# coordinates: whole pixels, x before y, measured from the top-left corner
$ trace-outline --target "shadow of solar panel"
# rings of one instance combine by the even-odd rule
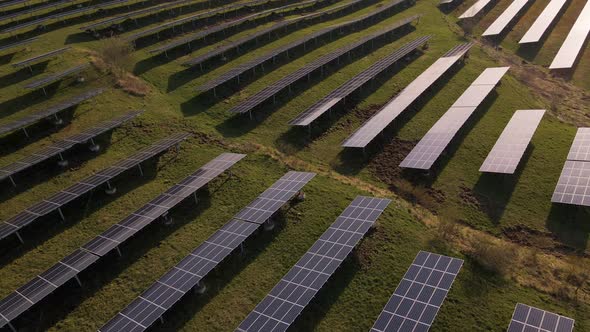
[[[119,223],[114,225],[84,245],[43,273],[0,302],[0,315],[5,321],[0,320],[0,324],[6,324],[83,270],[100,258],[110,252],[171,208],[199,188],[193,187],[190,192],[184,192],[176,196],[162,194]],[[215,249],[229,250],[228,254],[256,229],[258,225],[237,221],[232,221],[222,228],[219,234],[214,234],[206,244],[214,246],[213,250],[198,248],[191,254],[190,259],[194,257],[202,261],[211,259]],[[162,306],[171,305],[179,299],[184,293],[179,291],[174,287],[181,285],[176,283],[198,282],[197,275],[189,271],[184,275],[166,276],[162,282],[158,283],[156,289],[149,289],[141,296],[139,304],[160,302]],[[241,154],[223,153],[205,165],[189,177],[193,177],[197,174],[206,176],[210,180],[246,156]],[[164,148],[173,143],[172,139],[165,139],[166,144],[160,146]],[[21,303],[19,296],[26,296],[27,303]],[[135,322],[119,322],[117,326],[133,323],[138,326]],[[174,135],[175,139],[183,139],[187,135]],[[45,212],[46,208],[41,204],[39,212]],[[232,237],[241,238],[241,241],[232,241]],[[154,321],[164,311],[155,316]],[[148,318],[138,316],[139,320]],[[161,309],[161,305],[154,310]],[[141,311],[137,315],[144,315]],[[187,264],[179,266],[184,268]],[[128,310],[134,311],[135,307]],[[205,173],[200,172],[205,169]],[[193,264],[191,268],[197,266]]]
[[[36,38],[25,39],[27,40],[18,41],[10,44],[5,45],[0,47],[0,53],[12,49],[16,47],[23,46],[29,44],[38,39],[38,37],[34,37]]]
[[[235,218],[255,223],[262,224],[281,208],[285,203],[291,199],[301,190],[304,185],[312,179],[315,175],[314,173],[294,172],[289,172],[279,180],[235,216]]]
[[[193,2],[195,0],[179,0],[166,3],[160,4],[146,8],[141,9],[117,16],[106,19],[86,26],[80,27],[80,30],[94,30],[100,28],[107,27],[110,25],[123,22],[128,19],[135,18],[145,15],[156,13],[174,7],[179,6]]]
[[[259,228],[260,224],[232,218],[232,219],[184,258],[121,312],[104,325],[99,331],[104,332],[127,330],[142,331],[148,328],[167,310],[191,289],[198,285],[202,279]],[[279,186],[283,190],[295,190],[301,183],[306,184],[316,174],[301,172],[289,172],[260,196]],[[219,170],[219,161],[213,161],[205,166],[209,169]],[[235,159],[236,157],[228,155],[220,158],[225,161]]]
[[[129,41],[134,41],[141,38],[151,35],[155,34],[160,31],[182,25],[186,23],[196,21],[205,18],[214,16],[218,14],[224,13],[228,13],[232,10],[236,9],[239,10],[243,8],[247,8],[250,6],[254,6],[268,2],[268,0],[254,0],[256,1],[251,1],[234,4],[229,5],[221,7],[202,13],[200,13],[161,24],[157,26],[137,32],[124,38]]]
[[[289,327],[348,255],[387,206],[391,200],[377,198],[358,196],[343,212],[332,225],[312,246],[295,265],[245,319],[236,330],[238,331],[286,331]]]
[[[42,60],[46,60],[57,56],[63,53],[71,48],[71,47],[67,46],[69,47],[65,47],[50,51],[36,56],[23,60],[13,64],[11,65],[15,68],[29,66],[34,63],[38,62]],[[67,0],[68,2],[71,0]]]
[[[383,107],[342,143],[342,147],[353,148],[364,148],[381,132],[388,126],[405,110],[447,71],[465,55],[472,46],[472,43],[465,43],[457,46],[450,50],[435,62],[406,87],[406,88]]]
[[[551,69],[565,69],[573,67],[581,51],[590,32],[590,12],[590,2],[586,2],[585,5],[567,36],[549,67]]]
[[[309,1],[298,2],[294,4],[290,4],[283,6],[266,10],[246,16],[242,18],[217,25],[211,28],[204,30],[198,32],[171,42],[156,48],[149,51],[149,53],[161,53],[197,40],[205,38],[215,33],[223,31],[227,29],[249,21],[255,19],[284,10],[317,3],[322,1],[314,0],[307,0]]]
[[[480,168],[480,172],[489,172],[510,174],[514,173],[535,131],[546,110],[518,110],[514,114]]]
[[[296,81],[307,77],[307,75],[321,68],[325,65],[335,60],[351,51],[361,47],[372,41],[404,26],[418,19],[420,15],[416,15],[411,17],[401,20],[388,27],[377,32],[362,38],[358,41],[340,48],[319,58],[290,74],[273,83],[236,106],[229,111],[232,113],[245,113],[249,112],[253,109],[285,89]]]
[[[424,36],[411,41],[384,58],[378,61],[368,68],[343,84],[339,87],[317,102],[305,111],[289,122],[290,125],[301,126],[305,126],[309,125],[315,120],[323,114],[327,112],[340,101],[344,99],[352,93],[356,91],[376,76],[393,65],[393,64],[402,59],[429,40],[432,36]]]
[[[479,105],[494,88],[502,77],[510,67],[498,67],[496,68],[487,68],[458,99],[451,107],[433,126],[400,164],[400,167],[429,170],[440,155],[448,145],[459,130],[476,109]]]
[[[128,168],[115,166],[110,167],[96,174],[90,176],[67,188],[53,195],[47,200],[38,203],[0,224],[0,240],[17,232],[21,228],[30,224],[39,217],[47,214],[58,209],[65,203],[67,203],[87,193],[119,175],[127,169],[137,165],[142,162],[154,156],[167,150],[187,138],[190,134],[182,133],[178,133],[157,142],[152,147],[148,147],[122,161],[114,164],[128,166]],[[144,153],[148,149],[150,153]],[[8,226],[1,224],[10,224]],[[17,226],[15,228],[10,226]]]
[[[518,303],[515,308],[510,324],[508,328],[508,332],[525,332],[529,331],[534,332],[572,332],[574,327],[574,320],[570,318],[547,311],[533,307],[524,304]]]
[[[454,281],[462,266],[463,261],[459,259],[422,251],[420,251],[376,321],[371,331],[376,332],[403,331],[428,331],[445,299]]]
[[[24,85],[25,88],[30,89],[35,89],[41,87],[46,86],[71,75],[77,74],[83,71],[90,66],[87,62],[86,64],[79,65],[68,69],[61,72],[49,75]]]

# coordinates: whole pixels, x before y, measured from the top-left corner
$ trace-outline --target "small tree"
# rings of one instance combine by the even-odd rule
[[[133,59],[132,55],[133,49],[133,45],[126,41],[118,37],[112,37],[103,40],[98,50],[98,54],[102,59],[109,70],[119,77],[123,76],[126,71],[130,70],[133,63]]]

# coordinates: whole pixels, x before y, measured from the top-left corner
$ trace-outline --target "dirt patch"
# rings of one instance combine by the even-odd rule
[[[134,96],[144,96],[148,94],[150,90],[148,85],[144,81],[137,77],[129,73],[127,73],[122,77],[116,80],[116,86],[126,92]]]
[[[388,185],[390,189],[405,199],[423,206],[432,212],[436,213],[436,209],[440,204],[444,203],[446,198],[444,192],[436,189],[429,186],[427,176],[414,172],[408,172],[398,166],[409,153],[416,144],[416,141],[406,141],[395,137],[378,153],[371,160],[367,166],[370,172],[380,180]]]
[[[508,227],[503,229],[503,236],[511,242],[524,246],[535,248],[552,255],[556,256],[576,254],[585,257],[590,257],[590,255],[586,252],[581,252],[575,248],[569,247],[560,242],[552,233],[532,229],[522,225],[516,225],[518,226]]]

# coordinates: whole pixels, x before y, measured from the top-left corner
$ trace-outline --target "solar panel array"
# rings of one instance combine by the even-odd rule
[[[14,12],[0,17],[0,22],[7,20],[12,19],[18,18],[26,14],[32,15],[37,12],[50,9],[54,9],[70,4],[74,2],[74,0],[63,0],[61,1],[53,2],[23,10]]]
[[[463,264],[463,260],[427,252],[420,251],[376,321],[370,332],[417,331],[425,332],[429,330],[453,283]]]
[[[16,47],[23,46],[29,44],[38,39],[37,37],[28,39],[20,41],[19,41],[9,44],[2,46],[0,46],[0,53],[5,51],[8,50],[12,49]]]
[[[122,4],[130,2],[132,0],[113,0],[111,1],[104,2],[89,6],[77,8],[70,10],[47,16],[36,19],[31,21],[27,21],[7,28],[0,31],[0,33],[12,33],[16,31],[31,27],[36,27],[45,25],[51,22],[63,20],[69,16],[81,14],[93,11],[97,11],[114,5]]]
[[[362,2],[364,0],[356,0],[344,4],[315,13],[304,15],[304,16],[277,23],[267,28],[260,30],[227,44],[217,48],[211,51],[192,58],[182,64],[186,66],[192,66],[201,65],[205,62],[216,57],[221,56],[225,53],[239,48],[244,45],[261,37],[268,34],[270,36],[271,33],[293,26],[301,25],[301,28],[305,26],[303,22],[309,21],[315,18],[342,11],[352,8],[353,6]]]
[[[590,128],[578,128],[577,133],[570,149],[568,156],[552,197],[552,202],[579,205],[590,206]]]
[[[355,148],[364,148],[381,132],[388,126],[421,95],[470,50],[472,43],[466,43],[456,46],[440,58],[421,74],[395,97],[368,120],[356,131],[342,143],[342,147]]]
[[[29,2],[31,0],[12,0],[14,1],[9,1],[2,3],[0,3],[0,8],[3,8],[13,6],[19,4],[25,4]]]
[[[482,36],[492,36],[501,34],[502,32],[516,16],[528,3],[531,0],[514,0],[498,18],[485,30]]]
[[[461,15],[458,17],[461,19],[473,18],[474,17],[480,13],[480,11],[484,9],[488,4],[492,2],[492,0],[479,0],[476,2]]]
[[[71,75],[80,73],[90,66],[87,62],[86,64],[78,65],[61,72],[52,74],[44,77],[38,80],[36,80],[25,85],[24,87],[28,89],[35,89],[49,85]]]
[[[393,64],[402,59],[422,45],[426,43],[432,36],[423,36],[408,43],[403,46],[384,58],[376,62],[371,66],[346,82],[310,107],[305,111],[289,122],[290,125],[299,126],[305,126],[309,125],[324,113],[329,111],[335,105],[363,86],[377,75],[391,67]]]
[[[194,287],[198,285],[203,278],[260,227],[260,223],[240,219],[238,214],[165,274],[149,288],[112,319],[99,329],[99,332],[142,331],[147,329],[188,292]],[[276,212],[289,200],[310,180],[314,177],[315,173],[296,172],[290,171],[248,206],[254,209],[263,209],[268,212]],[[269,204],[260,206],[261,199]]]
[[[533,135],[546,110],[518,110],[514,114],[480,168],[479,172],[487,172],[511,174],[514,173],[523,155],[526,150]]]
[[[200,39],[203,39],[211,35],[225,30],[231,27],[268,15],[272,14],[278,11],[285,11],[293,8],[297,9],[301,6],[313,5],[325,2],[329,3],[333,0],[310,0],[306,1],[300,2],[266,10],[249,15],[236,20],[226,22],[215,26],[208,29],[204,29],[166,44],[160,46],[149,51],[150,54],[166,52],[177,47],[187,44]]]
[[[390,34],[401,27],[409,24],[420,16],[417,15],[401,20],[389,27],[362,38],[359,41],[349,44],[327,54],[307,64],[303,67],[273,83],[268,86],[239,104],[230,110],[231,113],[245,113],[250,112],[256,107],[273,97],[278,93],[289,87],[292,84],[306,77],[310,74],[320,69],[324,66],[336,60],[354,50],[360,48],[373,41],[379,38]]]
[[[58,113],[71,107],[75,106],[104,92],[103,87],[85,92],[72,98],[54,105],[53,105],[46,109],[21,118],[3,125],[0,125],[0,135],[2,135],[22,128],[28,136],[25,127],[50,116],[54,116]]]
[[[67,47],[60,48],[55,50],[26,59],[13,64],[11,65],[15,68],[29,66],[34,63],[51,58],[55,57],[63,53],[71,48],[71,47],[67,46]]]
[[[0,239],[3,239],[15,233],[20,238],[18,231],[34,222],[39,218],[57,210],[59,213],[62,206],[90,192],[96,188],[108,182],[124,172],[138,166],[143,162],[164,152],[187,138],[190,134],[182,133],[177,133],[157,142],[149,147],[142,149],[137,153],[95,174],[88,177],[42,201],[37,203],[18,214],[0,223]]]
[[[286,331],[299,315],[364,236],[391,201],[386,199],[358,196],[343,212],[302,257],[245,319],[235,331],[271,331],[275,332]]]
[[[547,311],[533,307],[524,304],[518,303],[515,308],[510,324],[507,331],[510,332],[572,332],[574,327],[574,320],[570,318]]]
[[[537,18],[524,35],[519,42],[520,44],[527,43],[534,43],[539,42],[542,37],[555,19],[567,1],[568,0],[551,0],[551,1]]]
[[[0,181],[9,178],[14,186],[16,185],[13,176],[25,170],[51,158],[59,155],[61,157],[63,153],[76,145],[85,143],[99,135],[111,130],[140,115],[144,111],[132,111],[122,116],[109,120],[105,121],[74,135],[58,141],[43,148],[22,159],[8,165],[0,167]]]
[[[590,1],[588,1],[582,10],[555,57],[549,67],[551,69],[565,69],[573,67],[578,56],[584,44],[590,33]]]
[[[462,126],[498,83],[505,73],[508,71],[509,67],[498,67],[494,68],[487,68],[456,101],[451,107],[434,125],[426,134],[402,162],[400,166],[406,168],[422,169],[426,170],[430,168],[453,138]]]
[[[200,86],[198,90],[203,92],[213,90],[229,81],[239,77],[239,76],[252,69],[285,54],[288,54],[297,48],[313,40],[329,35],[332,36],[333,31],[340,31],[346,28],[354,29],[359,28],[371,20],[398,5],[408,0],[396,0],[391,3],[376,10],[358,19],[348,22],[325,28],[281,47],[276,48],[259,57],[241,64]]]
[[[131,41],[135,41],[144,37],[156,34],[161,31],[179,26],[186,23],[192,22],[217,15],[217,14],[228,13],[232,11],[238,11],[244,8],[264,4],[270,1],[267,0],[256,0],[252,1],[244,2],[229,5],[213,9],[204,13],[200,13],[161,24],[157,26],[140,31],[125,37],[126,40]]]
[[[117,23],[120,23],[128,19],[136,18],[145,15],[156,13],[161,11],[179,6],[190,3],[196,0],[178,0],[155,5],[134,11],[113,17],[81,27],[80,26],[80,30],[90,31],[94,30],[110,25]]]
[[[243,158],[245,155],[229,153],[223,153],[172,188],[160,195],[120,222],[114,225],[32,280],[15,291],[0,302],[0,328],[16,318],[25,311],[43,299],[52,292],[102,257],[106,255],[131,237],[136,234],[172,208]]]

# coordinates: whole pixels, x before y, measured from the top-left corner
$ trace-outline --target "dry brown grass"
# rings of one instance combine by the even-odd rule
[[[118,78],[116,82],[116,86],[120,88],[124,91],[132,95],[137,96],[144,96],[148,94],[150,90],[149,86],[145,82],[139,78],[127,72],[123,77]]]

